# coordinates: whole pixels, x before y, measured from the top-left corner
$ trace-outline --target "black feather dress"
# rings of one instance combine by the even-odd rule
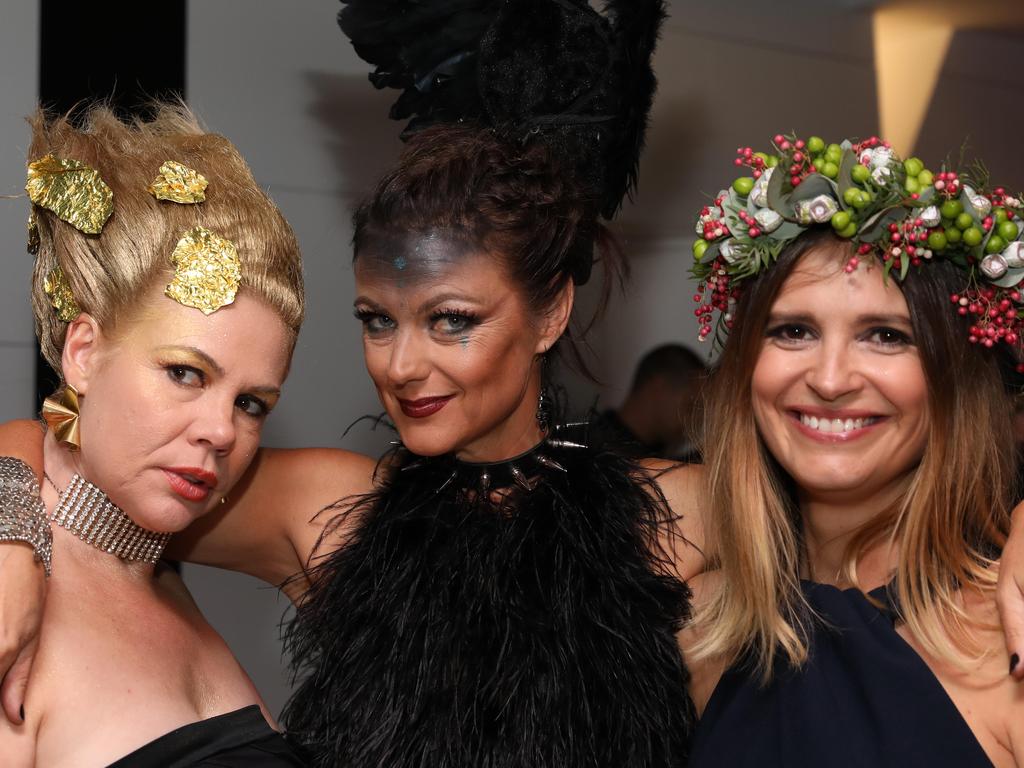
[[[481,468],[448,458],[422,460],[403,452],[384,487],[353,504],[340,503],[333,531],[347,530],[345,543],[315,565],[313,587],[288,632],[289,646],[303,680],[284,715],[290,736],[304,749],[313,765],[361,768],[665,768],[685,765],[693,716],[686,690],[687,676],[674,636],[689,611],[689,590],[670,575],[657,541],[670,529],[670,514],[654,483],[641,469],[613,453],[545,445],[542,465],[524,456],[519,480],[502,502],[480,489]]]

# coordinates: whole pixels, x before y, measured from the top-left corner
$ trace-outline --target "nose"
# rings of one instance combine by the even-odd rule
[[[429,373],[429,367],[427,353],[423,339],[416,332],[399,332],[396,337],[391,347],[387,370],[388,381],[396,388],[400,388],[412,382],[419,381],[426,379]]]
[[[234,447],[237,435],[235,422],[236,412],[233,398],[228,402],[219,402],[215,404],[207,400],[192,422],[191,439],[193,443],[206,446],[213,449],[217,454],[222,455],[228,454]]]
[[[817,346],[805,376],[805,380],[809,388],[824,401],[836,401],[860,388],[861,380],[856,368],[854,356],[848,346],[839,339],[831,340],[827,339]]]

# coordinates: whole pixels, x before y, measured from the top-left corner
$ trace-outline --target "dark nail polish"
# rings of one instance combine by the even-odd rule
[[[21,705],[20,708],[19,713],[21,719],[24,723],[25,717],[24,705]]]
[[[1017,653],[1011,655],[1009,663],[1009,671],[1011,675],[1017,666],[1019,662],[1019,657]]]

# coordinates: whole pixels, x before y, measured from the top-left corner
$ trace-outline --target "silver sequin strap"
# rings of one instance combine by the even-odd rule
[[[128,561],[155,563],[159,560],[171,534],[155,532],[142,528],[111,502],[104,492],[76,474],[62,494],[52,517],[53,522],[59,525],[90,545]]]
[[[0,457],[0,541],[19,541],[27,543],[33,548],[36,560],[42,562],[47,576],[51,575],[52,563],[52,534],[46,512],[40,496],[40,488],[35,475],[26,463],[12,457]]]

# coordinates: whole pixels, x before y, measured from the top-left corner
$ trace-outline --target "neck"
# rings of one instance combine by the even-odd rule
[[[869,495],[854,496],[801,492],[800,504],[807,558],[807,577],[814,581],[844,587],[851,586],[844,573],[847,550],[857,535],[879,516],[898,506],[906,492],[909,479],[904,479]],[[887,536],[880,541],[872,544],[857,557],[857,585],[867,591],[888,582],[896,564],[895,547]]]

